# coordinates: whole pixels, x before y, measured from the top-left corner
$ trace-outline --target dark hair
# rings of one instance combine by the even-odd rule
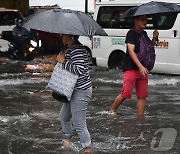
[[[134,19],[137,19],[141,16],[134,16]]]
[[[138,16],[134,16],[134,19],[137,19],[142,16],[147,16],[145,15],[140,15]]]
[[[75,42],[73,43],[77,45],[81,43],[78,41],[79,37],[78,35],[69,35],[70,37],[70,38]]]
[[[70,35],[71,38],[75,41],[79,39],[79,36],[77,35]]]

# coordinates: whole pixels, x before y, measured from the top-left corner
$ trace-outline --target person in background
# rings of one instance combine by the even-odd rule
[[[115,10],[112,14],[112,16],[110,22],[110,27],[113,28],[120,28],[120,14],[118,10]]]
[[[136,91],[137,99],[137,106],[136,104],[137,110],[137,116],[140,117],[144,117],[145,106],[146,104],[146,100],[148,93],[148,72],[147,68],[142,65],[138,58],[136,54],[139,51],[140,47],[140,43],[139,38],[140,40],[141,34],[136,31],[140,31],[147,35],[147,33],[142,29],[146,28],[147,22],[147,16],[144,15],[140,16],[134,17],[135,26],[134,27],[135,30],[132,29],[128,31],[125,42],[127,45],[127,50],[126,57],[124,62],[123,71],[123,87],[121,93],[115,98],[114,102],[111,107],[110,111],[110,114],[116,114],[116,111],[122,102],[128,98],[131,98],[134,87],[135,87]],[[153,34],[153,38],[152,41],[155,46],[157,39],[157,38],[159,34],[157,30],[154,30]]]
[[[66,103],[63,103],[63,105],[60,112],[60,120],[64,134],[64,144],[65,148],[71,141],[72,133],[72,122],[75,129],[79,135],[81,144],[84,149],[85,153],[91,153],[92,151],[90,134],[87,128],[86,117],[87,106],[89,101],[90,101],[92,94],[92,85],[91,80],[89,74],[88,65],[88,57],[87,52],[80,42],[78,40],[79,36],[69,35],[62,34],[62,40],[65,46],[66,44],[69,48],[66,53],[60,53],[57,57],[57,61],[61,63],[62,63],[63,68],[79,76],[73,93],[70,102]]]
[[[25,42],[30,35],[30,31],[27,29],[23,27],[22,26],[22,22],[24,22],[20,19],[15,19],[15,23],[16,25],[13,29],[13,38],[15,43],[19,45],[20,45]]]

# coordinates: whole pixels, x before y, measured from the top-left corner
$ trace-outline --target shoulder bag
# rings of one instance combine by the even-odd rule
[[[51,88],[49,89],[53,90],[52,96],[59,101],[67,102],[70,101],[72,94],[74,90],[74,88],[78,78],[78,75],[76,75],[64,69],[63,70],[62,64],[58,62],[55,66],[52,74],[47,86],[47,88]]]

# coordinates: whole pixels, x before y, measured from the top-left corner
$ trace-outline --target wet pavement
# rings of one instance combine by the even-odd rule
[[[144,119],[138,119],[136,116],[136,98],[134,94],[131,100],[126,100],[118,110],[118,116],[112,116],[108,115],[108,111],[114,99],[120,91],[122,86],[122,73],[117,70],[113,70],[92,66],[90,70],[93,86],[93,95],[88,107],[87,118],[88,128],[92,138],[93,148],[95,154],[114,154],[118,153],[129,154],[178,154],[180,150],[180,138],[179,134],[180,128],[180,76],[171,75],[153,74],[149,74],[149,95],[147,101],[147,105]],[[62,148],[62,132],[59,120],[59,111],[62,104],[53,99],[51,95],[51,91],[45,88],[52,72],[55,62],[52,56],[47,56],[43,58],[38,58],[30,62],[13,61],[6,58],[0,57],[0,154],[67,154],[82,153],[82,149],[76,132],[74,131],[73,143],[70,149],[66,150]]]

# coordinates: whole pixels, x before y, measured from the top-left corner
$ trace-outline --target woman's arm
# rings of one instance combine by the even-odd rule
[[[140,73],[144,76],[146,76],[148,74],[148,70],[142,65],[137,56],[135,52],[134,53],[135,47],[135,45],[133,44],[127,43],[127,45],[128,51],[134,63],[138,66]]]
[[[66,60],[62,63],[64,68],[69,71],[77,75],[81,75],[85,73],[86,72],[86,68],[85,65],[87,65],[86,62],[88,60],[84,60],[86,59],[84,55],[85,52],[84,49],[75,49],[70,53],[71,55],[71,59],[68,59]]]

